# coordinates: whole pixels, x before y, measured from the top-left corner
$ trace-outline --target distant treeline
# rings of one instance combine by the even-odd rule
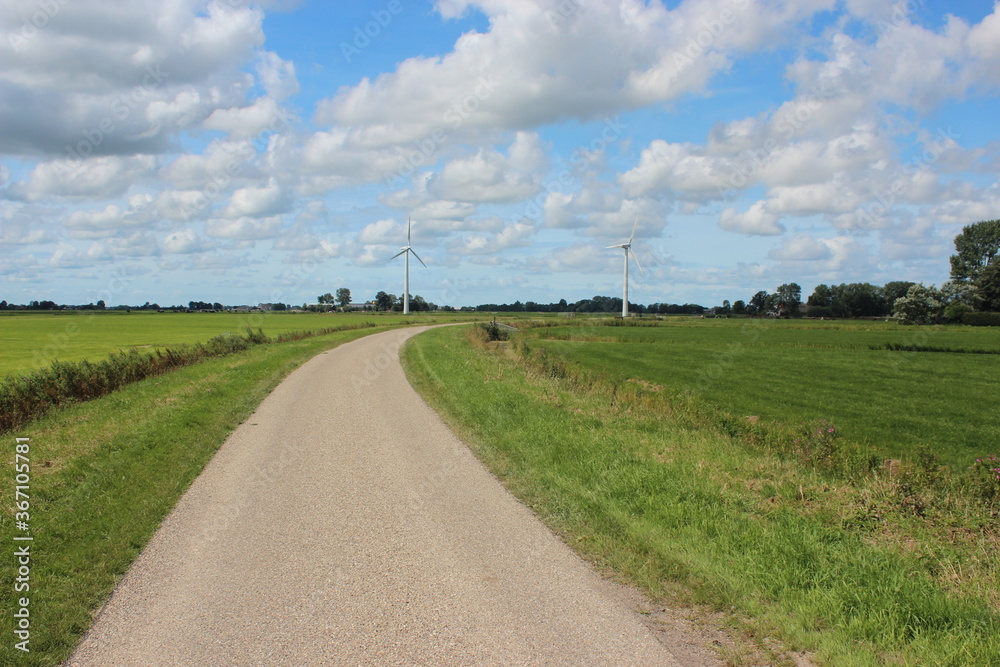
[[[559,302],[546,304],[530,301],[499,304],[479,304],[474,310],[482,312],[570,312],[593,313],[620,313],[622,309],[622,299],[618,297],[595,296],[591,298],[571,303],[562,298]],[[677,304],[655,303],[648,305],[629,303],[629,309],[630,313],[647,314],[703,314],[707,308],[696,304]]]
[[[0,311],[8,310],[29,311],[77,310],[92,311],[102,311],[106,310],[117,311],[146,310],[180,312],[195,311],[254,310],[283,311],[292,307],[283,303],[275,303],[261,304],[257,306],[225,306],[218,302],[189,301],[187,305],[180,305],[162,306],[156,303],[146,302],[142,305],[125,305],[107,306],[103,300],[99,300],[96,304],[92,303],[78,305],[74,304],[59,304],[50,300],[33,300],[26,304],[17,304],[9,303],[5,300],[0,300]]]

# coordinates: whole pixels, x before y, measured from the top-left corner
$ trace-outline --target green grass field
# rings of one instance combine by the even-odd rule
[[[569,326],[529,329],[526,335],[560,357],[597,372],[620,378],[636,378],[681,391],[689,391],[729,414],[794,424],[824,419],[834,422],[842,437],[858,443],[887,458],[905,456],[921,445],[929,448],[950,465],[967,466],[978,456],[998,453],[1000,438],[1000,402],[997,398],[997,378],[1000,374],[1000,331],[988,328],[964,327],[916,328],[881,322],[848,322],[700,319],[668,319],[653,327]],[[931,351],[886,350],[886,346],[923,348]]]
[[[99,313],[92,311],[66,311],[40,314],[21,313],[0,315],[0,376],[32,370],[47,365],[57,359],[65,362],[99,359],[119,350],[140,349],[160,349],[181,344],[198,343],[229,332],[242,333],[247,327],[263,329],[266,335],[273,337],[285,332],[306,331],[369,322],[380,325],[396,324],[405,321],[422,322],[429,319],[439,321],[458,316],[439,313],[402,315],[374,313],[331,314],[313,313],[163,313],[136,311],[130,313],[118,311]]]
[[[593,329],[593,336],[653,336],[656,354],[639,355],[639,343],[540,344],[569,351],[599,369],[617,368],[618,379],[595,373],[575,376],[556,360],[530,361],[518,343],[488,343],[455,329],[439,329],[415,338],[403,352],[411,380],[503,482],[571,545],[599,566],[646,589],[652,596],[674,605],[702,604],[722,613],[750,645],[778,647],[771,656],[726,655],[729,664],[794,664],[788,651],[805,651],[820,665],[1000,665],[1000,568],[995,507],[951,487],[937,491],[932,473],[915,466],[897,474],[879,472],[849,479],[769,447],[766,432],[729,433],[730,420],[709,403],[680,394],[671,396],[653,384],[620,379],[653,375],[646,365],[665,349],[679,348],[688,361],[675,363],[695,379],[698,365],[689,361],[699,344],[719,350],[708,338],[739,340],[740,328],[716,322],[715,330],[692,325],[671,345],[647,329]],[[792,365],[813,348],[804,344],[784,361]],[[803,344],[809,331],[789,337]],[[581,331],[537,331],[537,336]],[[790,334],[776,327],[775,339]]]

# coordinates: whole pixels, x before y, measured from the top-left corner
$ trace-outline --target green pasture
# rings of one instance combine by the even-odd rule
[[[661,321],[655,326],[565,326],[530,329],[526,335],[544,348],[576,364],[618,378],[637,378],[679,391],[689,391],[729,414],[792,424],[828,419],[836,425],[841,437],[857,442],[886,457],[902,457],[921,445],[930,448],[943,462],[966,467],[977,457],[1000,452],[1000,400],[997,390],[1000,373],[1000,331],[982,327],[905,327],[894,323],[701,319],[687,318]]]
[[[727,618],[740,642],[722,656],[728,664],[801,664],[792,653],[805,651],[811,665],[1000,665],[1000,612],[995,508],[945,491],[934,497],[933,482],[877,474],[848,481],[720,428],[726,422],[698,401],[674,406],[650,383],[592,381],[525,359],[517,342],[489,343],[458,328],[434,330],[410,340],[403,358],[411,381],[499,478],[567,542],[602,569],[643,587],[655,598],[673,606],[703,605]],[[543,344],[599,369],[633,377],[661,379],[665,369],[684,367],[689,384],[696,381],[699,364],[689,361],[694,353],[703,363],[713,358],[700,347],[719,349],[718,340],[740,340],[740,326],[715,322],[704,326],[664,327],[663,332],[636,328],[592,328],[594,337],[663,336],[668,342],[625,343],[565,342]],[[788,378],[813,348],[807,345],[809,330],[797,336],[775,322],[774,338],[802,344],[770,359],[783,364]],[[581,329],[527,331],[538,337],[581,334]],[[650,368],[658,356],[672,352],[682,360]],[[763,388],[747,382],[743,390],[765,393]],[[755,351],[766,355],[766,336]]]
[[[213,337],[233,333],[243,333],[247,327],[261,329],[270,337],[293,331],[307,331],[369,322],[384,326],[408,322],[423,322],[432,317],[439,321],[450,316],[441,313],[408,315],[373,313],[161,313],[144,311],[122,312],[66,311],[55,313],[21,313],[0,315],[0,376],[27,371],[46,366],[55,360],[70,362],[85,359],[96,360],[119,350],[140,349],[160,349],[181,344],[204,342]]]

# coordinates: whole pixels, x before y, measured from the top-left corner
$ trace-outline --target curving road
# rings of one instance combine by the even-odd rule
[[[67,665],[677,665],[671,653],[613,591],[495,480],[410,387],[398,362],[398,346],[424,329],[405,329],[369,336],[319,355],[291,374],[229,438],[183,497],[128,572]]]

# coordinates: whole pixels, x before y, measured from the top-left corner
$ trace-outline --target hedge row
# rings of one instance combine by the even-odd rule
[[[962,324],[974,326],[1000,326],[1000,313],[992,312],[968,312],[963,315],[961,319]]]

